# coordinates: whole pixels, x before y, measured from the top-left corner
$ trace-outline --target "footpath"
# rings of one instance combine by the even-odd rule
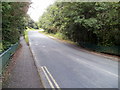
[[[1,88],[43,88],[43,86],[41,82],[40,77],[37,71],[37,69],[35,65],[34,60],[28,45],[26,43],[24,39],[23,40],[23,36],[20,40],[21,45],[21,49],[20,47],[15,54],[12,59],[12,61],[16,61],[15,62],[12,66],[9,66],[13,68],[12,69],[10,73],[9,78],[3,83],[3,87]]]

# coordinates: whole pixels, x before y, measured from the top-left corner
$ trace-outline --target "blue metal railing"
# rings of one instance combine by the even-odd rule
[[[6,66],[10,59],[13,54],[14,54],[18,47],[19,43],[17,43],[13,45],[7,49],[7,50],[0,54],[0,76],[2,73],[2,71],[5,66]]]

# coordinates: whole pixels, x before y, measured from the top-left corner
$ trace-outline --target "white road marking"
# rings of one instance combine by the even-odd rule
[[[99,70],[110,74],[116,77],[118,77],[118,75],[108,71],[98,67],[86,62],[78,59],[76,59],[77,61],[88,65],[92,67],[93,67],[93,69],[97,68]]]
[[[46,67],[45,65],[44,67],[45,69],[54,83],[59,90],[60,88],[56,81],[55,80]]]
[[[93,64],[89,62],[89,63],[84,60],[85,59],[81,60],[78,58],[68,55],[69,57],[74,59],[75,60],[80,63],[86,64],[94,68],[91,69],[97,70],[97,69],[101,71],[109,74],[114,76],[118,78],[118,75],[106,70],[94,65],[91,65]]]
[[[40,68],[43,70],[43,71],[51,87],[51,88],[55,88],[52,83],[48,76],[43,67]]]

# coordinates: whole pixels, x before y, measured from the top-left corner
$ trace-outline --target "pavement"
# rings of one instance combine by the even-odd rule
[[[3,84],[3,88],[43,88],[43,86],[41,82],[40,76],[38,74],[37,69],[34,62],[32,54],[24,39],[23,40],[23,36],[20,41],[20,42],[22,46],[16,53],[13,58],[12,61],[15,61],[15,64],[12,66],[13,68],[10,73],[9,79]]]
[[[68,88],[112,88],[118,88],[118,62],[104,57],[87,52],[82,51],[84,50],[79,50],[70,46],[66,45],[61,42],[54,40],[42,34],[41,34],[37,31],[29,31],[28,35],[29,37],[30,47],[32,52],[35,59],[36,64],[37,68],[40,71],[44,87],[49,87]]]

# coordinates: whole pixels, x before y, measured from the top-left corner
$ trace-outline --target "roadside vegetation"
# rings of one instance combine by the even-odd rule
[[[66,39],[63,39],[65,38],[57,33],[57,34],[50,33],[43,31],[39,31],[39,33],[41,33],[49,37],[52,36],[53,39],[54,37],[64,42],[65,42],[76,45],[77,43],[74,42],[70,40]]]
[[[28,32],[32,30],[36,30],[39,29],[38,26],[39,25],[35,22],[29,17],[27,22],[26,25],[26,29],[24,31],[24,38],[27,44],[28,46],[29,44]]]
[[[42,16],[39,20],[38,26],[40,27],[38,28],[43,28],[45,31],[46,32],[50,34],[54,34],[54,36],[56,36],[66,40],[70,40],[82,46],[90,48],[96,51],[113,54],[118,55],[120,55],[119,49],[120,43],[120,32],[119,28],[120,24],[120,18],[118,18],[118,15],[120,6],[120,2],[66,2],[55,2],[53,5],[49,6],[47,10]]]
[[[28,33],[29,30],[25,30],[24,33],[24,37],[27,44],[28,46],[29,44]]]
[[[0,45],[0,52],[3,52],[4,51],[17,42],[19,42],[19,39],[24,30],[25,30],[26,24],[28,20],[29,16],[26,14],[28,10],[30,3],[28,2],[2,2],[2,39]]]

